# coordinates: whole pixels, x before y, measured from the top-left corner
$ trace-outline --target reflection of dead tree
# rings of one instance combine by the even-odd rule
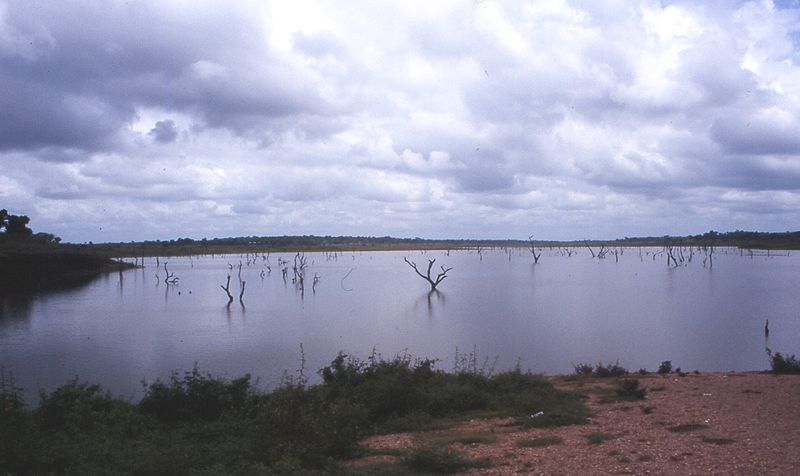
[[[705,254],[703,261],[703,266],[706,267],[707,262],[710,269],[713,267],[713,258],[714,248],[713,244],[706,245],[708,246],[703,246],[703,250]]]
[[[710,269],[713,267],[713,254],[715,250],[714,243],[714,239],[717,233],[713,231],[710,231],[703,236],[705,242],[702,248],[705,254],[705,258],[703,260],[703,265],[705,268],[707,261]]]
[[[164,280],[165,284],[170,285],[170,284],[174,285],[178,283],[179,279],[174,273],[170,273],[167,268],[167,262],[164,263],[164,268],[166,275],[165,279]]]
[[[428,260],[428,265],[426,274],[422,274],[419,270],[415,262],[410,261],[404,256],[404,261],[411,267],[412,267],[417,274],[424,279],[430,284],[432,292],[447,276],[447,272],[448,272],[454,268],[446,268],[443,266],[441,266],[441,272],[437,275],[435,279],[431,276],[432,268],[436,260]]]
[[[349,292],[354,290],[352,289],[348,289],[344,287],[344,282],[349,276],[355,268],[351,268],[340,281],[340,285],[343,290]]]
[[[230,274],[228,275],[227,276],[227,281],[225,286],[221,285],[220,286],[225,292],[227,294],[228,300],[228,305],[230,305],[233,301],[233,297],[230,292],[230,282],[231,278]],[[242,289],[242,293],[243,295],[243,291]]]
[[[304,293],[304,281],[306,268],[308,267],[305,255],[298,252],[294,258],[294,263],[293,268],[294,276],[292,282],[297,286],[301,293],[301,297]]]
[[[536,251],[535,244],[533,237],[533,235],[530,235],[528,241],[529,239],[529,251],[530,251],[532,255],[534,260],[534,264],[538,264],[538,262],[541,256],[541,249],[537,255]]]

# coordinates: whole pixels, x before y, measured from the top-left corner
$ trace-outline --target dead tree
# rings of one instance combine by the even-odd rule
[[[667,265],[670,266],[670,261],[673,261],[672,262],[676,268],[679,266],[678,262],[674,254],[674,247],[670,245],[666,245],[665,248],[667,255]]]
[[[536,252],[535,243],[533,239],[533,235],[530,235],[528,241],[529,239],[529,251],[530,251],[532,255],[534,260],[534,264],[538,264],[538,262],[541,256],[541,249],[538,254]]]
[[[589,244],[589,242],[588,241],[584,241],[585,246],[588,248],[592,256],[592,258],[595,258],[596,256],[595,252],[593,250]]]
[[[703,235],[702,245],[702,249],[705,255],[703,262],[703,266],[706,267],[707,262],[709,268],[713,268],[713,254],[715,250],[714,239],[717,235],[717,232],[711,231]]]
[[[167,262],[165,262],[164,265],[166,276],[164,280],[165,284],[169,285],[171,284],[173,285],[178,283],[179,278],[172,273],[169,272],[167,268]]]
[[[441,266],[441,271],[434,279],[431,274],[432,268],[436,260],[434,259],[428,261],[427,271],[426,274],[420,272],[415,262],[410,261],[404,256],[404,261],[411,267],[412,267],[417,274],[428,282],[431,287],[431,291],[435,291],[437,286],[446,278],[449,271],[453,269],[452,267],[448,268]]]
[[[220,286],[227,295],[228,299],[228,305],[230,305],[233,301],[233,297],[230,292],[230,282],[231,278],[230,274],[228,275],[227,276],[227,281],[225,286],[221,285]],[[243,294],[243,289],[242,292]]]
[[[292,282],[296,284],[302,295],[304,292],[304,286],[305,272],[308,266],[307,264],[305,255],[298,252],[295,256],[294,261],[293,269],[294,275]]]
[[[246,281],[241,281],[241,288],[239,296],[239,300],[242,305],[244,305],[243,301],[243,297],[245,290]]]

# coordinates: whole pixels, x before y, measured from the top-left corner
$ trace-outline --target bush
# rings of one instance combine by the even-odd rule
[[[662,375],[671,373],[672,371],[672,362],[667,360],[662,362],[659,367],[657,373]]]
[[[359,439],[374,433],[406,426],[420,431],[440,416],[463,416],[473,411],[523,418],[533,426],[551,426],[584,422],[589,413],[579,395],[558,391],[544,378],[517,370],[490,376],[483,372],[446,373],[435,369],[433,360],[413,360],[405,355],[388,361],[373,357],[364,363],[341,354],[320,372],[324,383],[314,386],[286,381],[283,386],[266,394],[252,390],[249,375],[235,380],[219,379],[195,369],[180,376],[174,373],[167,382],[157,381],[145,387],[145,395],[137,405],[111,396],[96,385],[74,381],[42,397],[39,409],[27,409],[13,384],[0,377],[0,471],[27,474],[323,474],[341,471],[341,460],[357,453]],[[432,454],[416,454],[407,463],[446,472],[462,466],[456,455],[437,451]],[[528,417],[542,411],[540,419]]]
[[[219,419],[223,412],[242,408],[251,392],[249,374],[231,381],[212,377],[210,374],[202,375],[196,365],[191,372],[186,372],[181,380],[175,372],[171,375],[169,383],[164,383],[159,380],[149,385],[143,382],[145,389],[145,395],[140,402],[139,406],[143,413],[154,416],[164,423],[172,423],[197,419],[209,421]]]
[[[785,357],[779,352],[773,353],[768,347],[766,351],[770,361],[772,372],[776,374],[800,374],[800,363],[794,354]]]
[[[26,407],[22,394],[22,389],[16,387],[13,374],[5,372],[4,368],[0,367],[0,468],[11,474],[26,472],[35,453],[32,436],[35,431],[34,423]]]
[[[574,369],[574,373],[579,376],[588,376],[592,375],[594,369],[592,365],[583,363],[579,363],[581,364],[573,365]]]
[[[602,378],[621,377],[626,375],[629,373],[627,369],[618,365],[618,362],[613,364],[609,363],[604,366],[600,363],[597,364],[595,368],[595,375]]]
[[[600,378],[608,378],[625,376],[629,373],[627,369],[619,365],[618,361],[618,362],[605,364],[599,363],[595,367],[584,363],[573,366],[576,375],[581,376],[591,376],[593,375]]]
[[[50,430],[59,430],[73,432],[83,432],[90,431],[101,425],[108,423],[108,417],[116,407],[124,406],[125,402],[116,399],[106,392],[104,393],[99,385],[78,382],[77,378],[49,394],[40,392],[40,404],[37,412],[43,429]]]
[[[422,473],[443,474],[452,474],[459,473],[471,468],[489,467],[489,463],[485,460],[472,460],[466,459],[459,453],[452,449],[444,447],[421,447],[415,449],[404,461],[405,465],[411,469]]]
[[[618,397],[629,400],[640,400],[645,398],[646,392],[645,388],[640,387],[640,381],[637,379],[623,379],[620,383],[620,387],[615,391]]]

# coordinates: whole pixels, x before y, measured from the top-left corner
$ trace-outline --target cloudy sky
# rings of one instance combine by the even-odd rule
[[[33,230],[52,232],[71,242],[298,234],[362,235],[443,238],[509,238],[576,239],[748,230],[781,231],[800,229],[800,16],[797,1],[532,1],[323,1],[227,2],[0,0],[0,208],[31,216]]]

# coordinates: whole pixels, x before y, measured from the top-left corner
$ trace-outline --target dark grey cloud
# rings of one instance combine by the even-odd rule
[[[4,20],[22,40],[31,37],[30,50],[4,50],[0,56],[0,149],[36,149],[49,146],[62,146],[92,150],[109,150],[116,143],[118,134],[135,120],[138,107],[156,107],[185,112],[206,126],[229,129],[238,134],[261,135],[274,129],[285,130],[293,126],[280,123],[279,119],[325,112],[326,105],[309,82],[290,66],[272,55],[264,43],[261,27],[256,20],[234,6],[219,3],[209,10],[174,4],[161,6],[138,2],[132,4],[97,2],[63,3],[11,2],[6,5]]]
[[[170,143],[175,141],[178,135],[178,132],[174,120],[163,120],[161,121],[157,121],[148,134],[152,137],[154,141],[161,143]]]
[[[8,62],[0,61],[0,108],[3,112],[0,116],[0,150],[33,150],[51,147],[94,149],[108,147],[121,127],[133,117],[133,110],[129,105],[109,103],[106,98],[90,95],[79,95],[64,91],[56,91],[48,85],[25,77],[24,75],[12,76],[14,69],[8,67]]]
[[[766,110],[764,114],[754,117],[724,117],[717,120],[713,123],[711,130],[712,137],[728,152],[736,154],[752,154],[756,155],[769,154],[787,155],[785,154],[800,155],[800,123],[794,115],[784,113],[788,120],[781,120],[779,110],[771,114]]]

